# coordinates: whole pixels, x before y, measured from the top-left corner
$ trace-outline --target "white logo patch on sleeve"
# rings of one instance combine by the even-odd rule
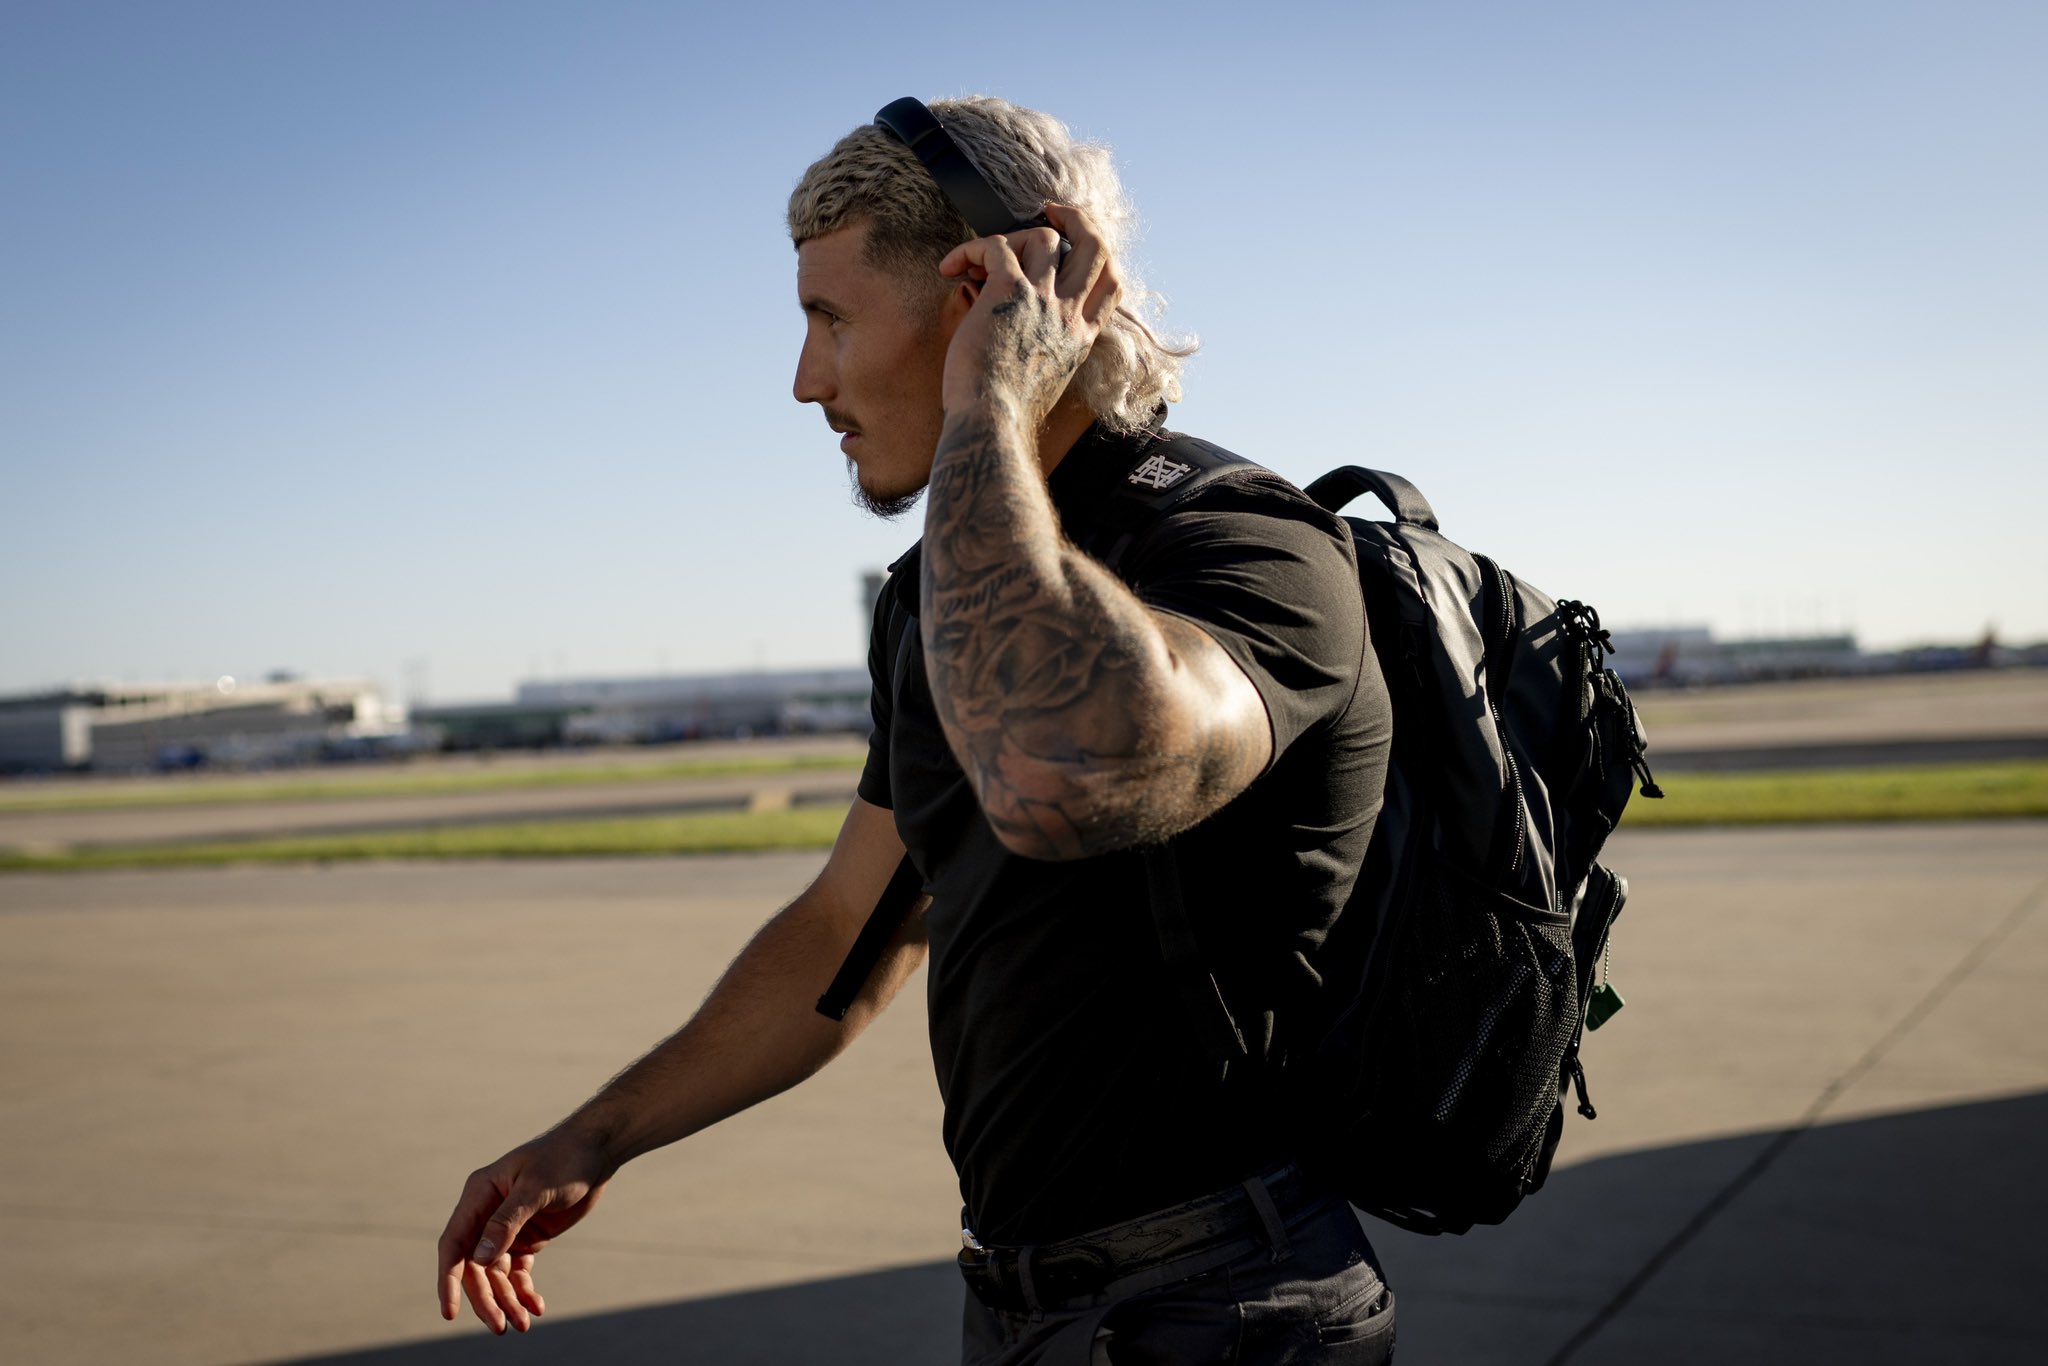
[[[1169,460],[1162,455],[1156,454],[1148,458],[1127,476],[1128,483],[1161,491],[1170,488],[1193,472],[1194,466]]]

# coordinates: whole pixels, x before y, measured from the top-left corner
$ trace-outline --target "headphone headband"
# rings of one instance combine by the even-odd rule
[[[927,106],[913,96],[892,101],[876,114],[874,122],[904,143],[916,155],[969,227],[979,236],[997,235],[1023,227],[1044,226],[1044,219],[1019,220]]]

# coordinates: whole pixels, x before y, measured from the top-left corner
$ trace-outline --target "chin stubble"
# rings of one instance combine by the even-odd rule
[[[847,464],[853,502],[862,509],[885,521],[901,517],[916,506],[923,493],[922,489],[893,497],[881,497],[872,493],[862,485],[856,463],[849,456]]]

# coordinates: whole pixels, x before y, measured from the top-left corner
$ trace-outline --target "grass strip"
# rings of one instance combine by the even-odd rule
[[[541,789],[680,779],[859,769],[865,754],[855,753],[717,760],[686,760],[640,765],[521,767],[506,770],[456,773],[400,770],[370,778],[297,778],[269,782],[195,781],[130,788],[110,779],[106,789],[46,796],[32,791],[0,792],[0,812],[38,813],[143,807],[262,803],[459,794],[492,791]]]
[[[58,871],[391,859],[530,858],[686,854],[829,847],[843,818],[843,809],[831,804],[757,813],[725,812],[588,821],[560,820],[340,835],[0,854],[0,871]],[[1665,800],[1633,799],[1623,822],[1632,828],[2048,817],[2048,760],[2021,760],[1989,764],[1735,774],[1676,774],[1664,781]]]
[[[1739,773],[1678,773],[1658,780],[1667,795],[1663,800],[1632,799],[1622,823],[1630,828],[1735,825],[1965,820],[2048,816],[2048,761],[2028,759],[1988,763]]]
[[[76,849],[59,852],[0,854],[0,871],[71,871],[403,859],[537,858],[718,853],[830,847],[846,814],[843,807],[829,804],[758,813],[724,812],[588,821],[552,821],[223,842]]]

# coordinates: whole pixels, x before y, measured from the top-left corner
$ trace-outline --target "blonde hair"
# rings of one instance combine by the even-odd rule
[[[1036,216],[1048,200],[1078,207],[1089,213],[1117,267],[1123,290],[1121,304],[1105,326],[1077,377],[1081,395],[1101,423],[1128,431],[1147,425],[1161,403],[1180,401],[1182,365],[1197,347],[1193,338],[1164,340],[1146,321],[1163,311],[1163,300],[1146,289],[1130,258],[1138,219],[1104,144],[1077,141],[1064,124],[1047,115],[984,95],[930,103],[933,113],[1020,219]],[[935,271],[944,254],[974,235],[912,152],[889,132],[871,123],[855,129],[807,169],[789,198],[787,222],[794,246],[859,223],[869,228],[864,252],[869,263],[918,288],[929,282],[933,307],[949,286]]]

